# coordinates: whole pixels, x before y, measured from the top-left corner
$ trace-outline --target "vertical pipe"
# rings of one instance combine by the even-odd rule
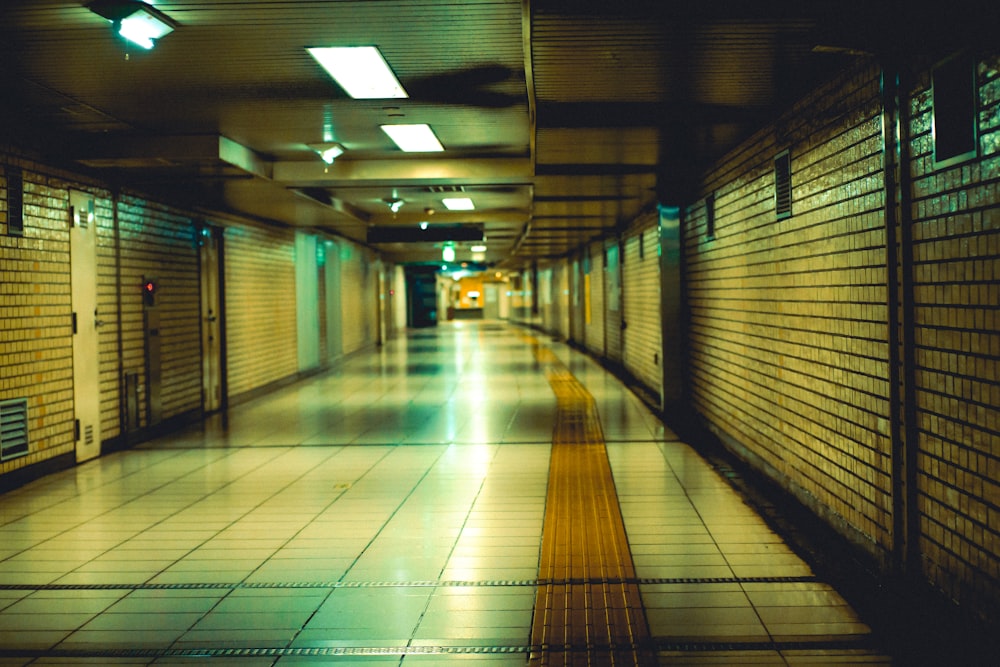
[[[914,391],[915,373],[914,305],[912,271],[912,215],[909,164],[909,118],[903,69],[895,65],[883,67],[882,79],[884,180],[887,282],[888,345],[892,515],[892,570],[899,575],[913,574],[919,566],[919,513],[917,505],[917,444],[916,411]]]
[[[898,120],[898,138],[897,151],[899,200],[898,213],[900,237],[899,250],[901,317],[900,328],[902,363],[902,402],[904,477],[906,536],[904,559],[905,572],[918,576],[920,568],[920,514],[918,504],[918,430],[917,426],[915,356],[915,310],[913,257],[912,180],[910,165],[910,121],[908,92],[911,88],[906,68],[899,68],[897,82]]]
[[[899,286],[900,281],[898,223],[899,206],[897,200],[899,78],[897,68],[883,65],[881,83],[883,147],[884,214],[886,253],[888,387],[891,478],[892,543],[891,548],[892,568],[895,573],[904,571],[907,535],[906,530],[905,460],[903,447],[904,435],[902,416]]]

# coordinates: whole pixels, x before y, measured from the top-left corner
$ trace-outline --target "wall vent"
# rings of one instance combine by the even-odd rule
[[[0,402],[0,460],[8,460],[28,453],[28,432],[27,399],[16,399]]]
[[[792,213],[792,192],[790,168],[790,158],[788,150],[776,155],[774,163],[775,187],[775,198],[776,216],[778,220],[790,217]]]

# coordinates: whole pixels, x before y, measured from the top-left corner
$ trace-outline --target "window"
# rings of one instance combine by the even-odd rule
[[[790,169],[790,157],[788,151],[784,151],[775,157],[774,166],[775,188],[775,202],[776,218],[780,220],[791,216],[792,193]]]
[[[932,132],[934,140],[934,160],[937,167],[949,166],[977,155],[977,97],[975,60],[967,55],[959,55],[948,59],[937,65],[932,72]]]

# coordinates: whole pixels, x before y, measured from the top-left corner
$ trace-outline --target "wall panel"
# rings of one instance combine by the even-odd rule
[[[555,267],[556,274],[554,299],[556,303],[557,317],[557,324],[556,333],[564,340],[568,340],[570,336],[570,297],[569,292],[570,266],[567,260],[564,260]]]
[[[647,388],[658,394],[662,387],[662,370],[661,366],[662,342],[658,245],[658,218],[655,213],[641,217],[634,222],[624,236],[623,271],[623,315],[626,325],[623,335],[623,363],[627,371],[635,377]]]
[[[295,289],[295,255],[294,234],[290,231],[246,225],[227,227],[225,231],[225,284],[227,335],[227,359],[229,394],[234,397],[296,375],[298,368]]]
[[[570,293],[569,300],[571,313],[570,318],[571,340],[578,345],[584,346],[585,340],[585,323],[583,286],[584,282],[582,274],[582,263],[579,256],[574,256],[570,264],[570,275],[569,284]]]
[[[622,330],[623,316],[621,250],[617,237],[609,240],[603,245],[604,269],[605,336],[605,355],[611,362],[622,362]]]
[[[556,322],[555,303],[553,297],[553,266],[538,269],[538,283],[537,288],[538,306],[541,328],[545,331],[551,334],[555,334]]]
[[[348,354],[373,344],[375,340],[377,315],[375,301],[377,290],[377,268],[369,251],[346,241],[340,244],[341,252],[341,277],[343,325],[342,341],[344,354]]]
[[[603,243],[597,242],[588,245],[585,249],[583,285],[585,323],[584,327],[585,339],[584,344],[586,349],[599,356],[603,357],[605,350],[605,264],[603,248]]]

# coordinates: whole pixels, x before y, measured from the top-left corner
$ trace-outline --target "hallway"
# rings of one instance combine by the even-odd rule
[[[352,356],[335,369],[231,409],[225,424],[219,415],[188,430],[49,476],[0,497],[0,665],[311,665],[483,663],[493,665],[556,664],[772,665],[889,664],[854,611],[797,556],[698,454],[668,431],[632,393],[589,358],[563,345],[499,323],[456,322],[394,339],[377,351]],[[583,458],[572,453],[583,445],[596,447],[595,467],[610,465],[606,491],[611,502],[589,519],[554,491]],[[616,563],[595,565],[598,550],[617,548],[609,525],[620,520],[628,543]],[[617,604],[612,595],[630,600],[636,589],[642,604]],[[567,540],[550,533],[561,520]],[[581,405],[579,420],[565,410]]]

